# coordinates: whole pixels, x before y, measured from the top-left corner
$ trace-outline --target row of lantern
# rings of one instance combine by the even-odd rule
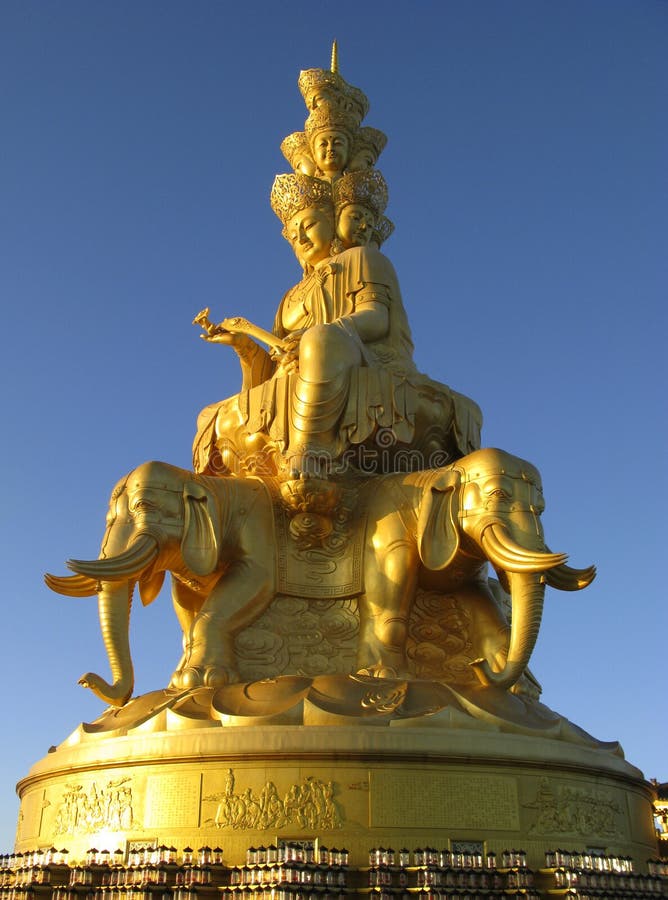
[[[587,850],[580,850],[570,851],[558,849],[546,851],[545,858],[546,868],[571,868],[586,871],[631,873],[633,869],[633,859],[628,856],[603,854]]]
[[[323,845],[318,845],[317,850],[311,842],[285,842],[277,846],[273,844],[268,847],[249,847],[246,852],[246,865],[272,865],[286,863],[292,863],[315,864],[327,866],[347,866],[349,862],[349,851],[345,848],[339,849],[334,847],[329,849]]]
[[[301,885],[283,885],[267,888],[240,888],[234,890],[234,900],[346,900],[346,894],[343,890],[317,889],[307,890]],[[177,898],[177,900],[196,900],[196,898]],[[397,900],[396,896],[393,900]]]
[[[417,848],[412,851],[412,865],[417,867],[430,866],[443,868],[486,869],[497,869],[497,854],[491,850],[483,856],[482,851],[427,848]],[[370,867],[397,866],[405,868],[411,865],[411,853],[406,847],[396,852],[393,848],[380,847],[369,850],[369,863]],[[526,868],[527,856],[525,850],[503,850],[500,862],[501,868]]]
[[[575,888],[579,891],[586,889],[602,892],[607,896],[611,892],[624,896],[634,897],[639,896],[663,896],[664,884],[659,876],[631,873],[599,872],[560,868],[555,870],[553,874],[555,888]]]
[[[276,886],[285,885],[306,885],[334,887],[346,887],[346,867],[329,867],[306,864],[285,863],[273,866],[255,867],[234,867],[229,872],[229,887],[264,885]]]
[[[533,889],[504,889],[497,891],[453,888],[423,888],[417,894],[413,891],[399,894],[383,888],[373,891],[374,900],[417,900],[457,900],[506,900],[510,897],[521,897],[525,900],[541,900],[541,894]]]
[[[662,877],[668,877],[668,859],[662,859],[659,858],[647,860],[648,872],[651,875]]]
[[[88,850],[80,864],[91,867],[136,867],[152,865],[223,865],[223,851],[219,846],[213,849],[207,846],[200,847],[197,851],[185,846],[180,855],[174,846],[153,846],[131,847],[128,851],[126,864],[124,851],[120,848],[112,853],[108,849],[100,850],[93,847]],[[53,847],[48,849],[37,849],[0,855],[0,872],[43,866],[68,865],[69,853],[67,849],[58,850]]]

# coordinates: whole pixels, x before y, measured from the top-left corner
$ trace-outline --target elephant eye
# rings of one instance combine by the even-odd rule
[[[507,491],[502,488],[497,488],[489,492],[488,496],[493,497],[498,499],[511,500],[511,495]]]

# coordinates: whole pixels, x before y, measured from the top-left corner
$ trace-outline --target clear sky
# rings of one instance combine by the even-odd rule
[[[384,249],[397,268],[422,370],[476,399],[484,411],[483,442],[530,459],[544,474],[546,541],[578,567],[596,562],[600,575],[588,590],[572,594],[548,590],[543,625],[531,664],[547,704],[603,740],[617,739],[646,776],[668,779],[666,753],[666,384],[668,3],[655,0],[454,0],[404,3],[134,2],[4,0],[0,5],[0,288],[3,328],[3,369],[2,674],[6,702],[0,754],[0,851],[12,846],[18,806],[13,786],[48,749],[103,710],[103,703],[75,683],[84,670],[106,671],[94,599],[60,597],[42,586],[43,571],[65,574],[64,559],[96,557],[110,488],[123,473],[148,458],[188,467],[196,416],[202,406],[236,392],[240,377],[233,352],[200,341],[190,319],[206,304],[216,319],[241,313],[270,328],[279,298],[301,274],[267,201],[273,174],[288,170],[278,146],[285,135],[304,126],[305,110],[296,83],[299,69],[328,66],[331,40],[339,38],[341,74],[371,98],[367,122],[390,135],[379,165],[391,187],[389,213],[397,230]],[[166,589],[151,607],[134,609],[132,632],[138,694],[165,686],[180,654],[178,631]]]

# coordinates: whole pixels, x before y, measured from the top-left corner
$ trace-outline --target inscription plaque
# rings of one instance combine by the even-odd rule
[[[396,825],[396,811],[400,808],[402,826],[412,828],[439,828],[516,830],[520,828],[517,784],[515,778],[482,774],[466,775],[445,775],[393,771],[371,774],[370,811],[372,827],[392,827]]]
[[[157,775],[148,777],[146,786],[145,827],[198,827],[201,791],[201,774],[191,775]]]

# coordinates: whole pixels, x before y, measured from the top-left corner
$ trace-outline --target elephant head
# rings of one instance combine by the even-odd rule
[[[419,510],[418,545],[421,559],[428,569],[439,570],[449,566],[457,554],[487,559],[495,569],[500,581],[512,598],[511,632],[506,663],[501,671],[493,671],[487,660],[481,659],[471,663],[482,684],[508,688],[516,683],[526,668],[537,638],[540,625],[546,584],[562,590],[578,590],[588,585],[595,577],[595,567],[578,570],[565,566],[566,554],[551,552],[545,545],[540,517],[544,507],[540,474],[533,465],[498,449],[482,449],[467,456],[433,476]]]
[[[122,707],[130,697],[135,683],[129,641],[129,617],[134,587],[137,583],[144,606],[153,601],[160,591],[166,570],[184,570],[195,576],[206,577],[217,568],[221,545],[221,518],[216,500],[200,481],[194,480],[191,473],[163,463],[151,462],[139,466],[118,482],[112,493],[105,532],[98,560],[70,560],[66,565],[77,574],[69,577],[45,576],[46,584],[56,592],[71,596],[98,596],[100,625],[112,675],[111,683],[93,672],[83,675],[79,682],[110,704]]]

